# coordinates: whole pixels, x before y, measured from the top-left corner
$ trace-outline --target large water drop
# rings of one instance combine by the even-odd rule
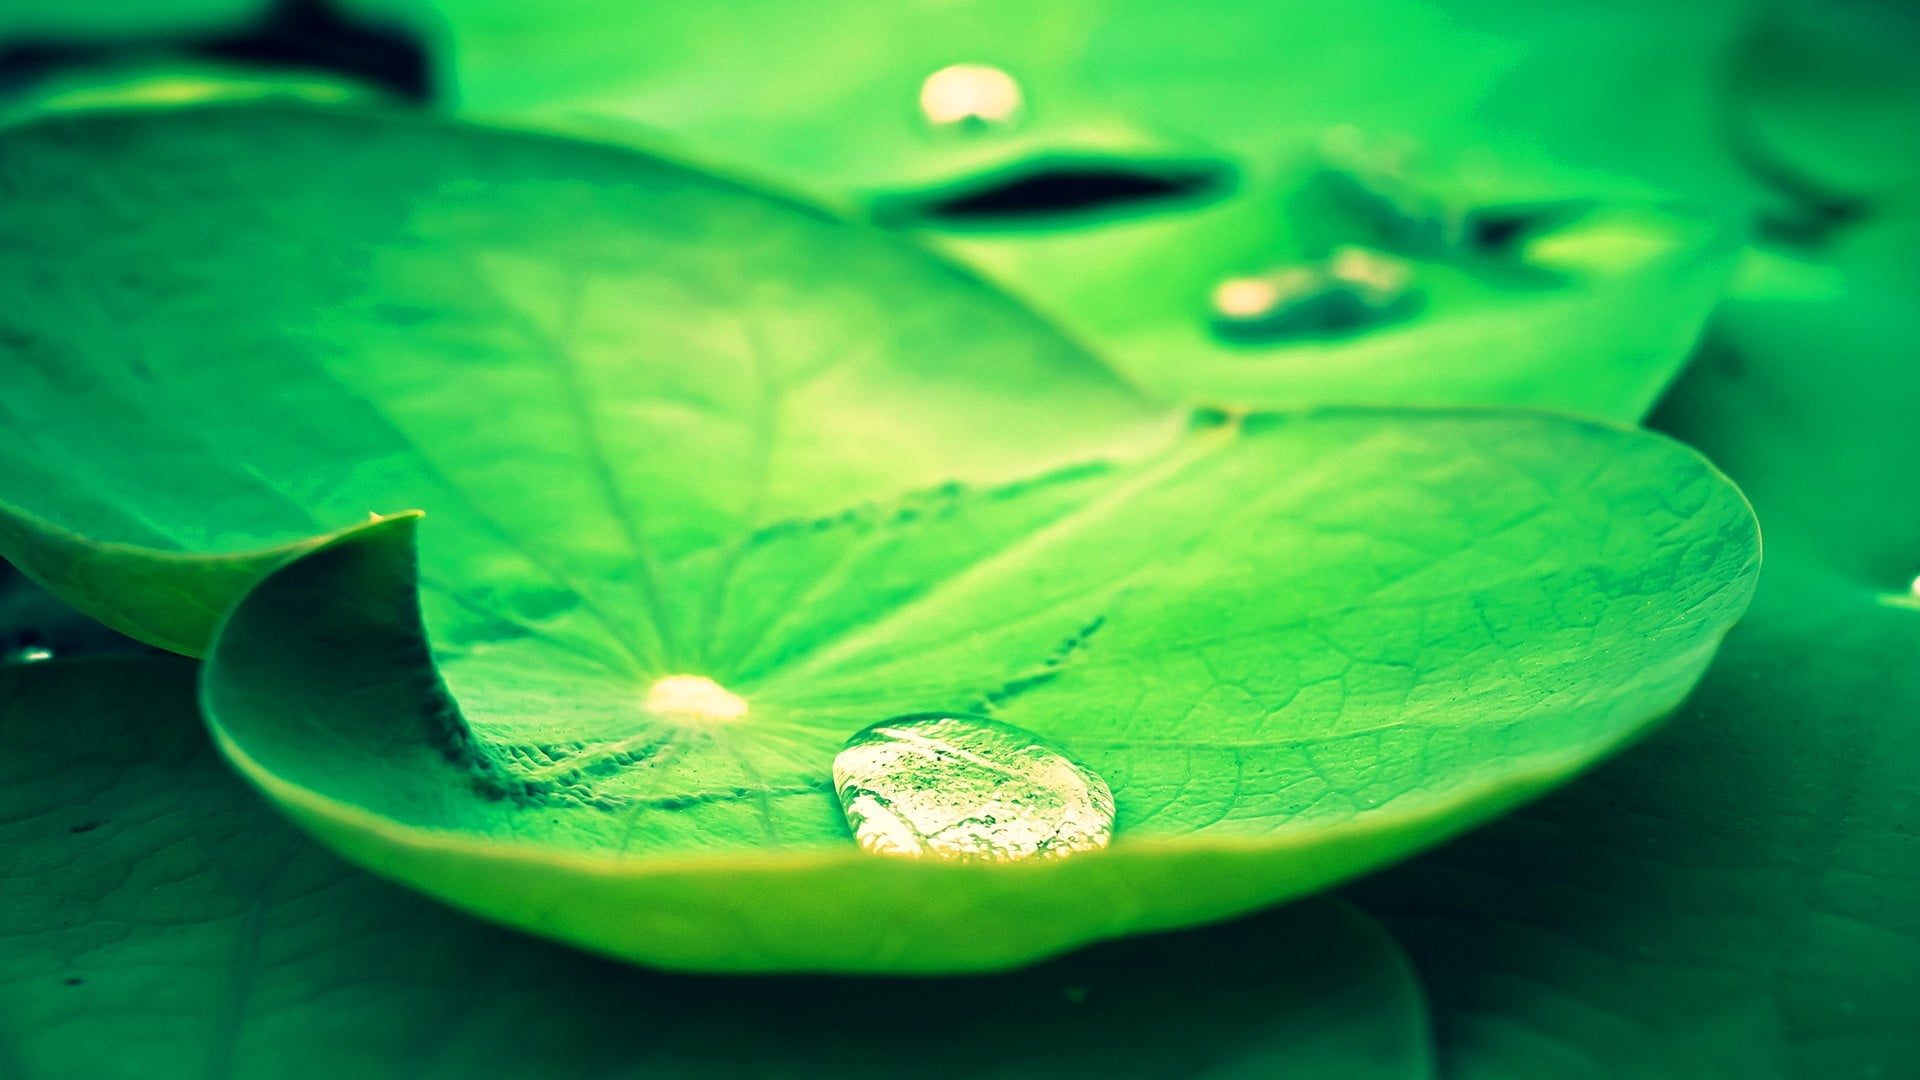
[[[868,852],[884,855],[991,861],[1064,856],[1107,846],[1112,834],[1115,803],[1104,779],[1062,749],[1030,731],[987,718],[954,714],[925,714],[894,719],[866,728],[849,739],[834,761],[834,785],[857,842]]]

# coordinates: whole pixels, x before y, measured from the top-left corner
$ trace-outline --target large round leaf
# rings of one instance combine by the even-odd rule
[[[776,530],[726,571],[732,583],[695,669],[744,699],[745,716],[705,717],[651,705],[650,686],[674,670],[597,663],[535,633],[501,633],[457,613],[430,617],[445,693],[414,608],[408,520],[371,525],[278,569],[243,600],[217,637],[206,679],[208,713],[235,763],[301,820],[350,856],[490,915],[617,954],[679,967],[944,971],[1015,963],[1082,940],[1211,918],[1310,890],[1509,806],[1607,751],[1678,701],[1743,603],[1756,552],[1745,505],[1704,463],[1650,437],[1546,419],[1338,413],[1204,429],[1152,460],[954,498],[940,509]],[[827,781],[832,754],[850,733],[892,714],[984,710],[1064,743],[1112,782],[1122,834],[1108,853],[1009,868],[877,859],[851,845]]]
[[[1722,283],[1732,251],[1715,216],[1649,201],[1653,192],[1723,193],[1730,169],[1719,141],[1717,70],[1735,25],[1734,4],[1618,5],[1603,11],[1480,0],[1370,0],[1340,3],[1215,0],[1185,4],[971,2],[830,3],[765,0],[731,6],[506,0],[355,0],[439,34],[457,100],[478,113],[556,119],[795,187],[813,197],[917,231],[1035,306],[1153,391],[1177,399],[1263,408],[1327,403],[1535,405],[1636,422],[1683,363]],[[1223,281],[1326,258],[1330,247],[1464,225],[1451,250],[1410,249],[1424,306],[1394,325],[1253,340],[1213,332],[1209,299]],[[953,65],[992,65],[1014,81],[1020,99],[1005,122],[931,124],[923,113],[997,108],[1007,91],[926,80]],[[1596,217],[1540,236],[1514,204],[1560,200],[1598,201]],[[1371,189],[1361,212],[1340,212],[1307,197],[1327,178]],[[1361,141],[1329,155],[1323,145]]]
[[[276,799],[349,855],[479,911],[620,955],[678,967],[945,971],[1010,965],[1094,938],[1216,917],[1310,890],[1501,810],[1606,752],[1678,701],[1745,602],[1757,551],[1740,496],[1695,455],[1654,437],[1545,416],[1408,412],[1202,417],[1182,431],[1152,418],[1095,366],[960,278],[889,243],[613,150],[351,114],[258,108],[49,121],[11,134],[5,226],[36,258],[6,268],[50,318],[11,333],[20,384],[5,497],[60,529],[18,534],[29,555],[57,542],[171,584],[232,561],[203,552],[287,544],[376,510],[424,507],[417,596],[408,517],[365,526],[273,571],[225,622],[207,676],[207,700],[230,755]],[[986,711],[1064,742],[1113,783],[1121,832],[1110,853],[1008,868],[881,861],[851,844],[826,780],[839,741],[874,720],[936,708]],[[245,235],[222,252],[243,274],[169,243],[209,209]],[[699,713],[653,699],[661,679],[689,674],[724,687],[728,709]]]

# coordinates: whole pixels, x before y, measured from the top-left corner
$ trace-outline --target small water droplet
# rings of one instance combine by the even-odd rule
[[[925,714],[898,718],[868,727],[850,738],[833,762],[835,789],[860,847],[873,854],[990,861],[1063,856],[1105,847],[1112,835],[1115,805],[1105,780],[1055,745],[1026,729],[981,717],[952,714]]]
[[[1214,332],[1225,338],[1249,342],[1269,342],[1286,339],[1352,333],[1406,317],[1419,307],[1422,297],[1410,262],[1362,246],[1339,247],[1324,261],[1285,266],[1258,275],[1230,277],[1217,284],[1210,299]]]
[[[923,117],[936,127],[956,127],[971,131],[1011,125],[1019,119],[1025,108],[1024,94],[1018,81],[1004,70],[990,65],[965,63],[952,65],[936,70],[924,80],[920,89],[919,104]]]
[[[50,649],[43,646],[32,645],[21,647],[13,651],[4,658],[7,662],[24,664],[48,661],[54,658],[54,652]]]

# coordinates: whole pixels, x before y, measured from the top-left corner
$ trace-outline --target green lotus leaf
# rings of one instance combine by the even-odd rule
[[[1912,1019],[1920,1009],[1920,796],[1912,780],[1920,771],[1920,604],[1910,583],[1920,566],[1920,520],[1909,492],[1920,439],[1910,413],[1920,390],[1920,339],[1912,323],[1914,218],[1878,220],[1820,259],[1756,252],[1708,350],[1655,417],[1724,462],[1752,496],[1769,538],[1768,564],[1751,613],[1734,631],[1691,701],[1647,743],[1513,818],[1369,882],[1359,896],[1409,943],[1434,997],[1445,1071],[1467,1077],[1903,1076],[1920,1070]]]
[[[437,32],[459,104],[482,114],[530,117],[656,148],[765,181],[916,233],[1025,300],[1149,389],[1170,399],[1259,408],[1330,404],[1523,404],[1637,422],[1685,361],[1722,285],[1734,252],[1721,215],[1662,201],[1672,191],[1724,202],[1732,170],[1720,145],[1717,67],[1739,23],[1732,3],[1572,13],[1514,4],[1437,5],[1420,0],[1331,4],[1222,1],[1176,5],[971,3],[829,4],[763,0],[740,7],[587,2],[531,6],[519,0],[362,0],[357,6]],[[1214,324],[1216,289],[1235,280],[1321,262],[1340,247],[1431,232],[1445,242],[1397,245],[1412,282],[1406,314],[1389,320],[1341,320],[1276,334],[1221,335]],[[959,65],[1000,73],[990,85],[935,77]],[[1550,204],[1595,208],[1587,219],[1529,213]],[[1359,196],[1329,205],[1315,194],[1330,180]],[[971,122],[929,123],[928,114],[974,117]]]
[[[36,563],[56,528],[104,562],[211,592],[209,563],[246,594],[219,627],[205,681],[210,718],[234,762],[291,814],[351,858],[478,912],[626,958],[697,969],[934,971],[1003,968],[1101,937],[1205,921],[1307,892],[1469,825],[1563,778],[1630,737],[1681,699],[1744,604],[1758,553],[1745,501],[1697,455],[1648,435],[1537,414],[1405,411],[1203,416],[1172,426],[1029,316],[897,243],[615,149],[367,114],[261,106],[53,118],[7,133],[1,230],[31,257],[4,264],[35,318],[5,336],[19,385],[0,444],[8,503],[46,526],[7,534],[29,567],[82,603],[116,605]],[[1108,852],[1006,867],[876,859],[852,844],[829,785],[840,741],[878,719],[931,709],[988,713],[1061,742],[1109,780],[1120,834]],[[412,514],[347,528],[356,517],[412,506],[428,511],[416,560]],[[708,680],[701,702],[661,698],[673,676]],[[221,555],[293,544],[305,552],[265,565]],[[126,627],[165,620],[173,609],[147,592]],[[233,239],[208,259],[208,220]]]
[[[271,814],[218,760],[199,725],[191,664],[151,661],[62,661],[0,671],[0,839],[10,859],[0,889],[0,1049],[11,1077],[337,1076],[496,1080],[574,1075],[614,1078],[685,1075],[892,1077],[938,1048],[935,1076],[1050,1076],[1087,1071],[1172,1075],[1288,1071],[1382,1080],[1423,1080],[1431,1075],[1423,1002],[1404,958],[1374,923],[1330,902],[1314,902],[1232,926],[1103,947],[1013,976],[962,981],[697,979],[646,972],[487,927],[353,870]]]

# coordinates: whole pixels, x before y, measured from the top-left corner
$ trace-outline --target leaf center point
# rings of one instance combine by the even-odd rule
[[[744,718],[748,712],[748,702],[707,677],[681,674],[662,677],[649,689],[645,705],[647,711],[661,717],[687,721],[712,722],[731,722]]]

